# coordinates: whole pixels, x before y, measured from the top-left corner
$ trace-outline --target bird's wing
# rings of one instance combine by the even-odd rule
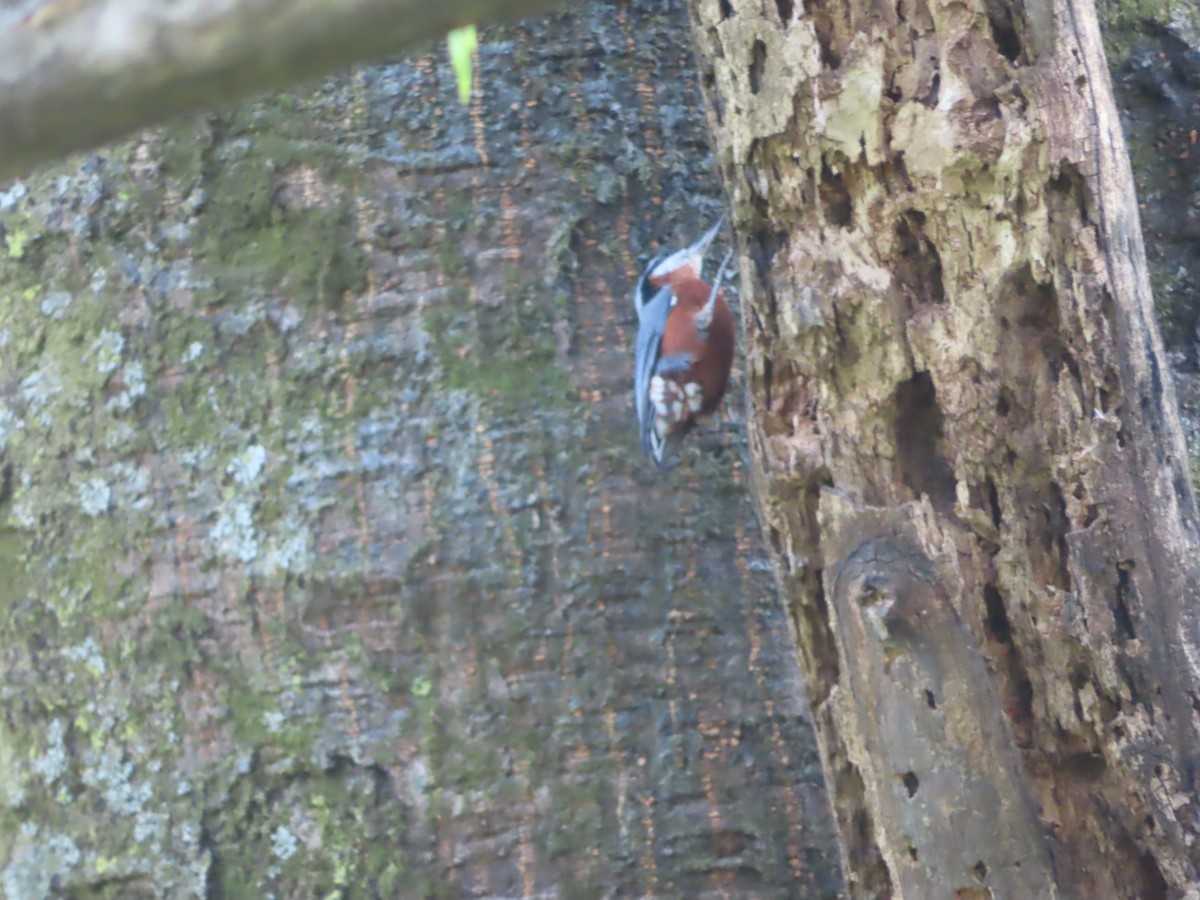
[[[660,356],[654,370],[656,375],[673,375],[689,371],[696,361],[691,353],[678,353],[666,356]]]
[[[634,393],[643,450],[648,452],[650,432],[653,426],[653,416],[649,399],[650,382],[655,373],[661,350],[661,341],[671,309],[672,289],[665,286],[641,307],[635,351],[635,374]]]
[[[656,290],[649,280],[652,272],[665,255],[660,253],[650,260],[635,286],[633,293],[634,305],[639,321],[643,315],[645,306],[653,297]]]

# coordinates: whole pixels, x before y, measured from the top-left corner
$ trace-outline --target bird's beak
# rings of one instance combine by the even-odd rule
[[[687,257],[692,262],[698,276],[703,278],[703,260],[708,248],[719,232],[724,222],[724,215],[722,215],[715,224],[696,241],[686,252]]]
[[[678,271],[689,268],[694,272],[697,278],[702,277],[702,272],[704,256],[708,248],[719,232],[724,220],[723,215],[706,233],[692,245],[676,252],[656,263],[648,273],[649,277],[665,278]]]

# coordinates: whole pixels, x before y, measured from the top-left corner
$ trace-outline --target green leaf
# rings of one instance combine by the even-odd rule
[[[448,51],[456,79],[460,101],[465,105],[469,102],[471,92],[473,55],[477,46],[477,32],[475,24],[450,31],[447,37]]]

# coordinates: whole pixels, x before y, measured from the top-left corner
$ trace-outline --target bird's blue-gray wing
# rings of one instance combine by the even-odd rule
[[[666,256],[662,252],[650,260],[635,286],[633,293],[634,306],[640,320],[643,310],[647,302],[653,299],[656,290],[650,282],[650,274],[661,260]]]
[[[650,452],[650,432],[653,426],[653,413],[649,398],[650,383],[655,373],[660,353],[662,337],[671,308],[672,290],[665,286],[639,308],[639,321],[635,352],[635,380],[634,385],[635,401],[639,422],[639,430],[643,452]]]

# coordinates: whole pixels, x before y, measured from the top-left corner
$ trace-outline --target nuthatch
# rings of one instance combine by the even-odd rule
[[[722,225],[722,218],[691,247],[652,258],[635,287],[634,301],[638,317],[634,390],[643,453],[661,466],[669,439],[676,442],[694,426],[697,420],[716,411],[725,392],[734,354],[735,331],[732,314],[719,289],[732,252],[727,254],[711,286],[702,280],[703,256]]]

